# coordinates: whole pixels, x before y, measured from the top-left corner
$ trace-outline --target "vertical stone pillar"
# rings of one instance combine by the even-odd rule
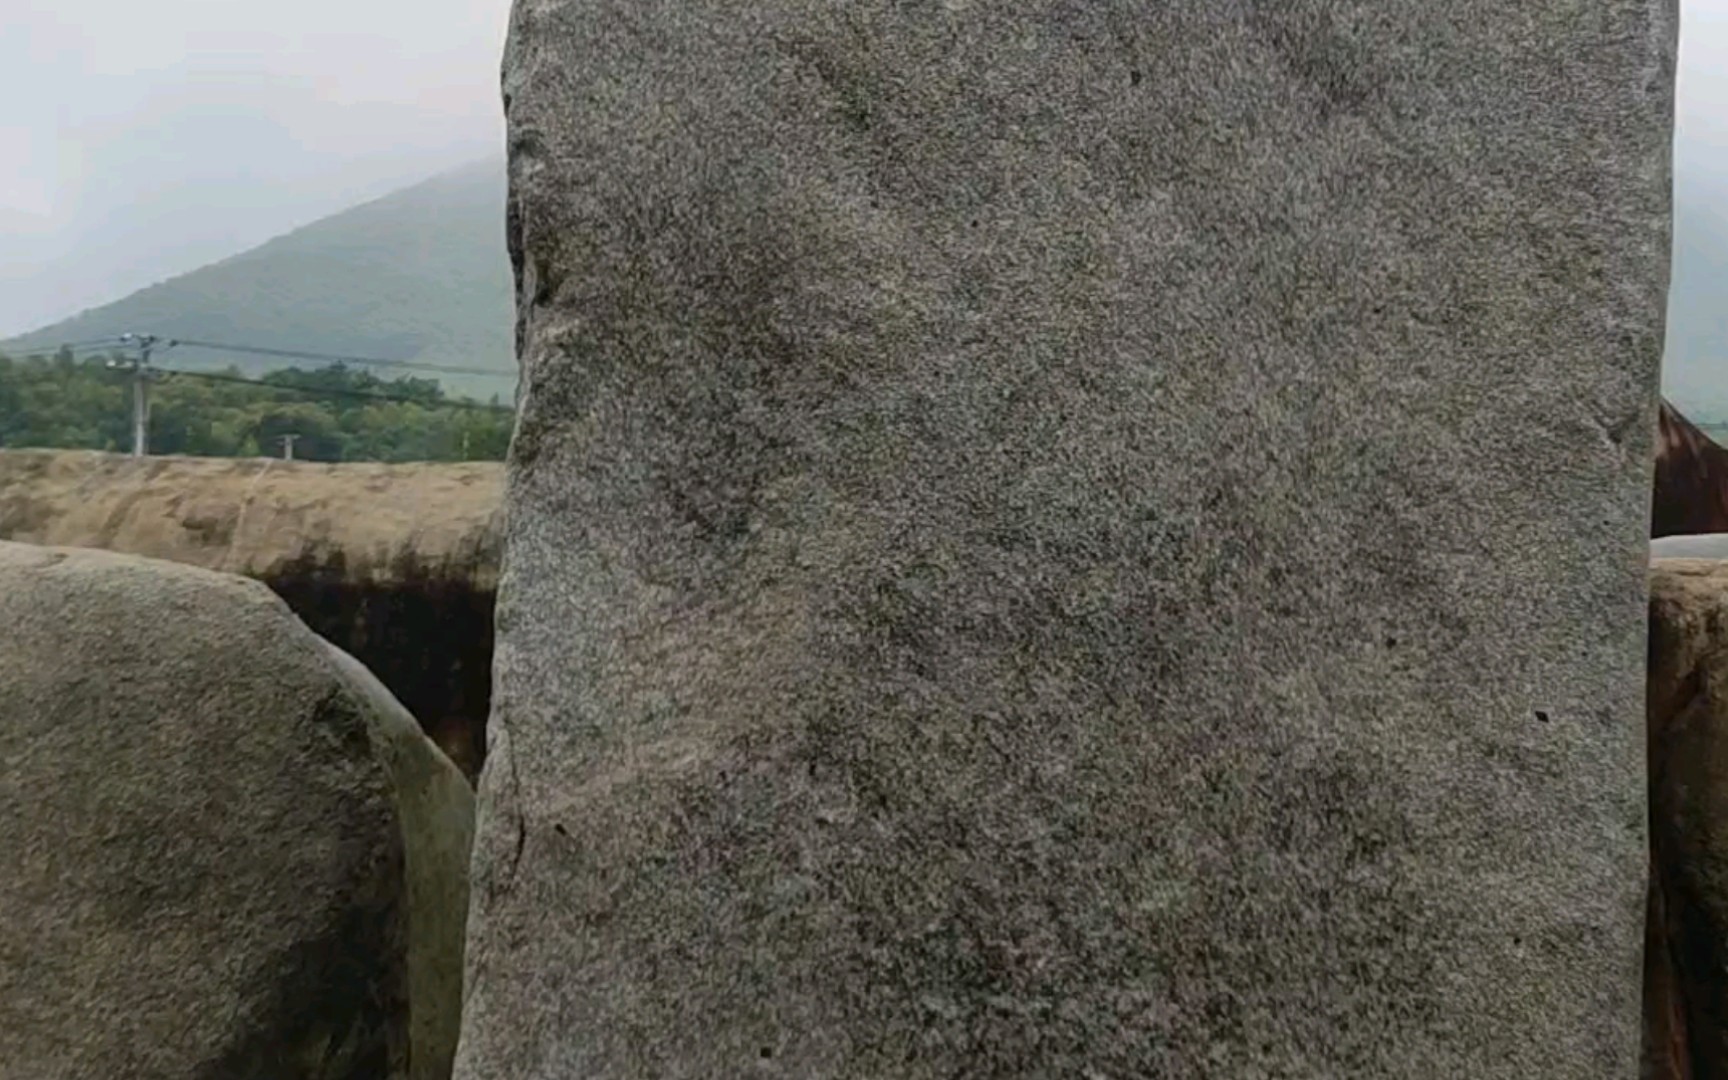
[[[511,460],[491,758],[485,771],[459,1078],[466,1080],[686,1077],[1612,1077],[1636,1070],[1645,852],[1642,733],[1645,540],[1666,276],[1673,0],[1386,3],[518,0],[504,66],[524,396]]]

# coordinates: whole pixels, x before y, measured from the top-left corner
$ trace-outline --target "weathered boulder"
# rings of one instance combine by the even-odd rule
[[[365,665],[332,644],[322,643],[349,686],[371,709],[376,749],[392,781],[403,842],[403,883],[409,930],[407,956],[412,1080],[449,1077],[459,1031],[464,943],[468,905],[468,871],[474,831],[474,796],[467,780],[421,731],[413,716]]]
[[[1647,705],[1651,864],[1651,933],[1646,955],[1646,1080],[1701,1080],[1728,1075],[1728,828],[1728,581],[1728,562],[1677,559],[1654,562],[1650,572],[1649,677]]]
[[[494,463],[385,465],[129,456],[86,452],[0,450],[0,540],[112,550],[240,574],[269,584],[314,631],[357,657],[393,691],[467,775],[476,775],[484,752],[484,723],[489,708],[493,605],[501,532],[502,468]]]
[[[0,1074],[10,1077],[259,1078],[435,1080],[449,1075],[458,1021],[473,800],[465,781],[382,686],[352,659],[316,637],[263,585],[237,577],[105,552],[0,543],[0,848]]]
[[[1469,3],[761,3],[519,0],[504,61],[523,394],[509,468],[490,754],[481,782],[461,1080],[727,1076],[1608,1077],[1636,1070],[1646,850],[1641,727],[1647,526],[1666,262],[1673,2]]]

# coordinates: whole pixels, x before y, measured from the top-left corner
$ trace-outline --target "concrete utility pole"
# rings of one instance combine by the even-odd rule
[[[142,457],[147,455],[149,413],[150,409],[149,384],[161,377],[162,373],[150,367],[151,352],[157,347],[171,347],[175,341],[162,342],[155,335],[126,333],[118,339],[124,343],[135,343],[139,350],[139,357],[108,361],[108,367],[131,371],[133,392],[133,457]]]
[[[282,460],[294,461],[293,450],[294,443],[300,436],[297,434],[286,434],[279,437],[283,448]]]

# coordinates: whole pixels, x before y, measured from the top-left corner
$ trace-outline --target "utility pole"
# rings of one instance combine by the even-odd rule
[[[283,460],[294,461],[293,452],[294,441],[301,437],[297,434],[285,434],[280,437],[283,450]]]
[[[133,441],[132,456],[140,458],[148,454],[148,428],[150,409],[149,387],[151,383],[159,379],[163,374],[150,366],[150,358],[153,350],[159,346],[170,347],[176,342],[162,342],[155,335],[126,333],[120,336],[120,342],[138,345],[139,357],[108,361],[108,367],[130,371],[133,391]]]

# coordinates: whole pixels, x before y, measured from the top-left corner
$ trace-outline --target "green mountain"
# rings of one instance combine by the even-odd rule
[[[308,225],[240,254],[157,284],[8,342],[0,342],[0,353],[19,355],[131,332],[283,350],[359,356],[443,367],[481,368],[499,376],[438,375],[448,393],[482,398],[513,395],[515,378],[512,283],[503,238],[505,183],[502,161],[495,159],[472,164]],[[1674,198],[1674,249],[1664,376],[1664,390],[1698,423],[1728,422],[1728,189],[1728,178],[1708,177],[1693,168],[1677,170]],[[236,366],[252,376],[291,365],[315,366],[311,361],[179,346],[157,355],[163,366],[205,370]]]
[[[250,250],[143,289],[121,299],[0,344],[0,352],[19,355],[132,333],[290,351],[345,355],[441,367],[478,368],[500,374],[437,376],[448,392],[484,398],[513,396],[515,377],[512,281],[504,243],[505,178],[501,160],[469,165],[304,226]],[[234,365],[251,376],[288,366],[316,366],[316,361],[181,346],[157,352],[155,361],[166,367],[210,371]],[[426,371],[374,367],[375,374],[428,376]]]

